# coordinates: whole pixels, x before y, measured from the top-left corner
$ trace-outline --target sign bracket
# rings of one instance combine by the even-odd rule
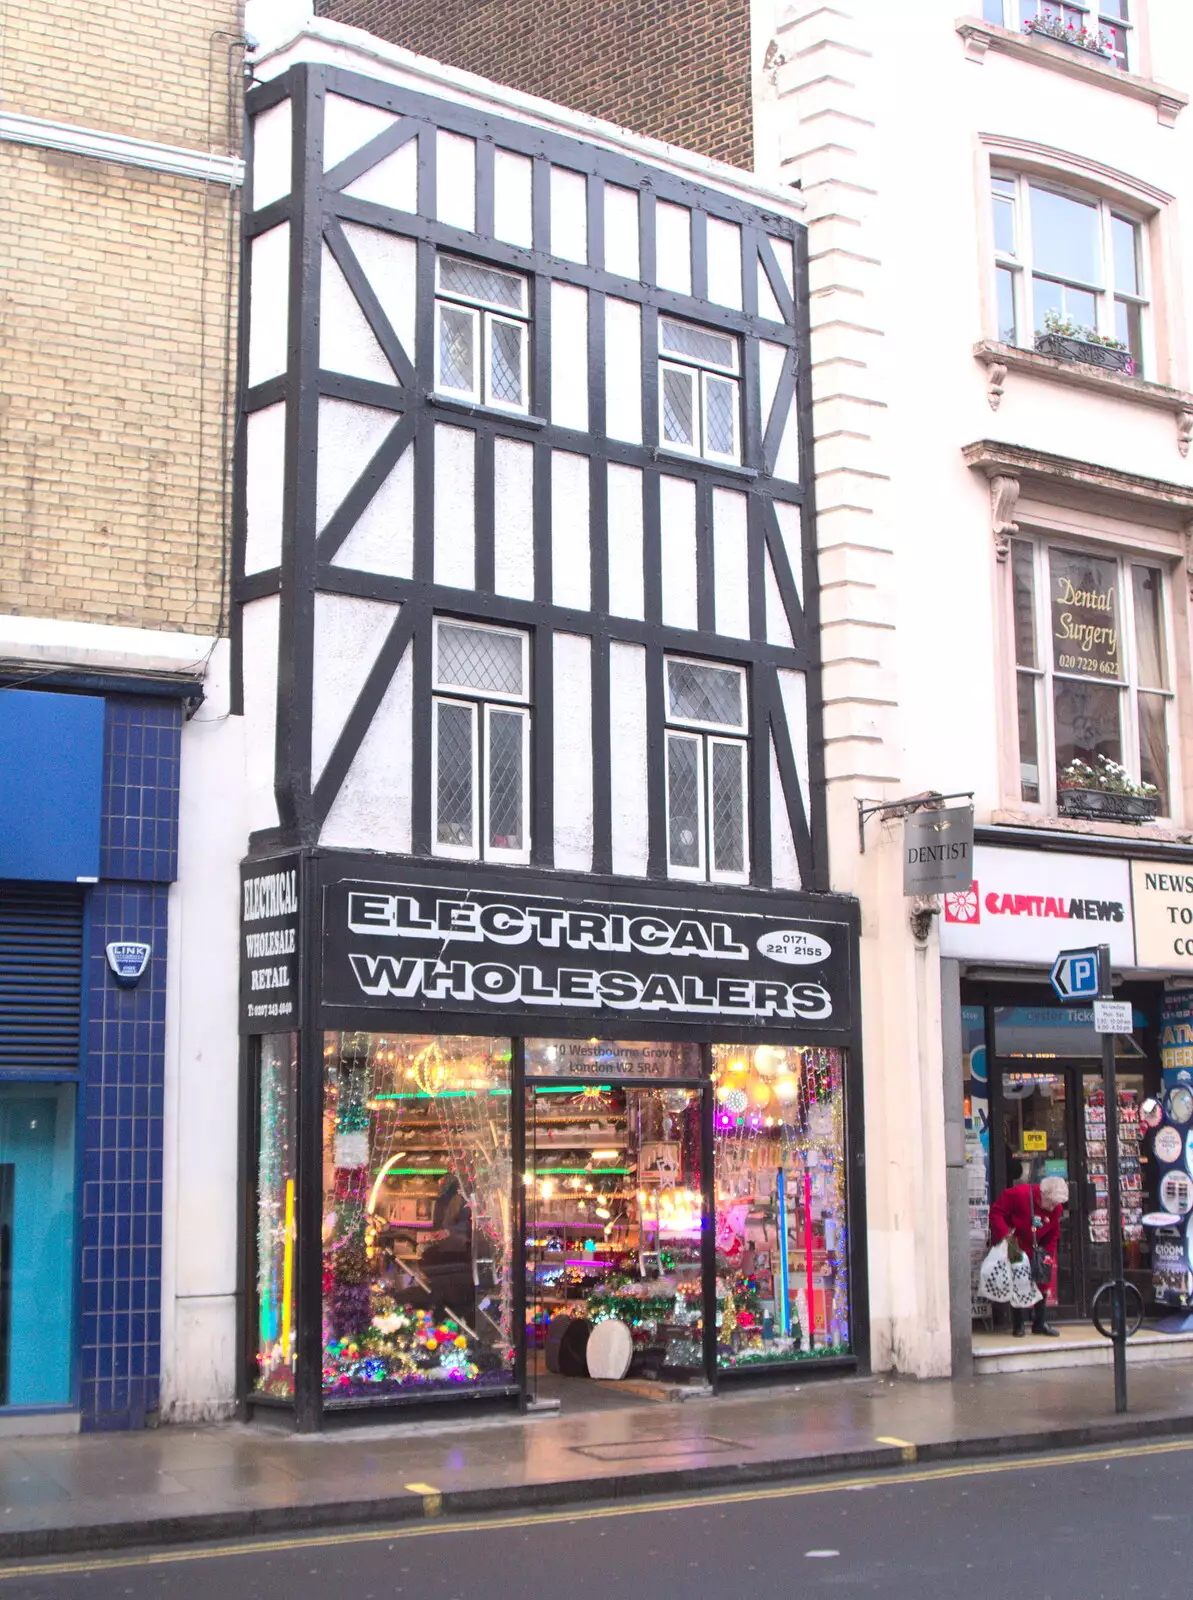
[[[921,810],[938,809],[947,801],[961,799],[974,800],[974,790],[945,794],[935,791],[926,791],[914,796],[894,801],[872,802],[857,798],[859,843],[860,854],[865,854],[865,825],[872,816],[881,815],[884,820],[900,819]]]

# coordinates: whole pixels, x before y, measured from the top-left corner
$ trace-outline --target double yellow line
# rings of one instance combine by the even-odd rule
[[[1084,1451],[1075,1451],[942,1466],[913,1471],[875,1472],[849,1478],[832,1478],[783,1486],[697,1494],[681,1498],[643,1500],[627,1504],[483,1518],[430,1520],[376,1529],[316,1532],[288,1538],[261,1538],[187,1548],[0,1566],[0,1581],[169,1565],[239,1556],[280,1554],[293,1551],[339,1548],[475,1532],[523,1529],[561,1523],[576,1523],[829,1494],[842,1491],[1057,1468],[1192,1451],[1193,1440],[1173,1440]],[[431,1485],[410,1486],[429,1491]]]

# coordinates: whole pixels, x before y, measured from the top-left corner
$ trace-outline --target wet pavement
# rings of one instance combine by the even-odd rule
[[[1131,1370],[1131,1412],[1116,1419],[1109,1373],[1097,1367],[982,1377],[962,1382],[852,1378],[731,1392],[720,1397],[529,1417],[454,1418],[300,1437],[262,1426],[165,1427],[143,1433],[0,1439],[0,1560],[60,1551],[238,1536],[294,1527],[323,1527],[645,1496],[1002,1453],[1193,1433],[1193,1362],[1175,1361]]]

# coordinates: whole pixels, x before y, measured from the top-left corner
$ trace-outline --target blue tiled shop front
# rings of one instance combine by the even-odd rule
[[[153,1418],[160,1400],[162,1189],[168,894],[176,872],[182,707],[176,699],[109,696],[103,702],[102,780],[94,801],[101,807],[98,861],[66,860],[58,884],[91,879],[84,892],[80,1051],[74,1073],[59,1065],[52,1082],[77,1084],[74,1298],[69,1385],[84,1430],[137,1429]],[[112,941],[141,941],[152,947],[147,968],[135,986],[121,987],[109,966],[106,947]],[[10,1094],[51,1080],[35,1048],[27,1051],[27,1073],[8,1054],[2,1076]],[[24,892],[48,881],[44,868],[24,872],[10,859],[0,875],[16,880]],[[34,1336],[12,1313],[10,1343]],[[44,1402],[61,1408],[63,1398],[47,1385]],[[38,693],[40,701],[82,698]],[[56,1195],[60,1217],[71,1212]],[[15,1394],[10,1403],[33,1410]]]

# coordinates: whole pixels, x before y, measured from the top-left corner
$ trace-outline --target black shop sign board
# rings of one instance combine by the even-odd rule
[[[299,857],[291,857],[241,864],[240,978],[240,1032],[246,1035],[288,1031],[299,1026],[299,919],[301,874]]]
[[[647,891],[633,898],[584,882],[507,889],[428,881],[398,864],[386,879],[336,877],[323,888],[322,1005],[327,1022],[343,1013],[446,1013],[482,1017],[498,1031],[520,1031],[512,1017],[531,1015],[548,1023],[581,1022],[595,1034],[617,1024],[649,1024],[656,1035],[675,1023],[690,1029],[841,1033],[850,1028],[853,925],[849,918],[788,913],[779,906],[748,910],[739,898],[693,904],[688,898]]]

